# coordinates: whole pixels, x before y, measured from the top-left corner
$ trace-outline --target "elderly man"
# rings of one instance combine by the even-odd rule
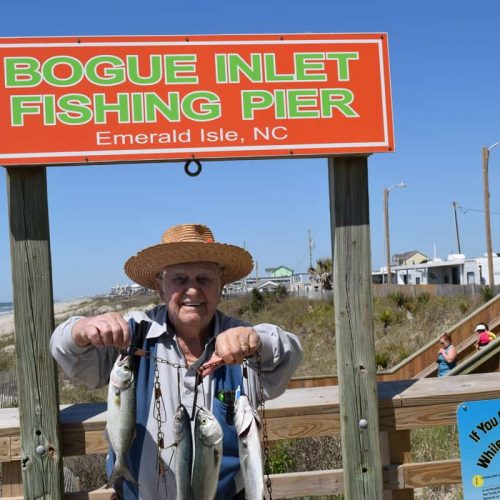
[[[108,384],[110,372],[120,350],[131,344],[149,353],[147,357],[138,357],[136,390],[137,398],[137,432],[128,456],[128,465],[139,485],[126,481],[116,486],[123,498],[157,499],[166,493],[159,490],[157,459],[160,453],[166,467],[165,482],[169,499],[176,498],[174,455],[168,445],[173,443],[173,417],[180,402],[191,412],[196,400],[211,410],[224,430],[223,455],[216,498],[231,499],[241,493],[243,487],[239,471],[237,439],[232,420],[232,405],[228,404],[239,391],[246,391],[253,402],[259,402],[261,391],[265,399],[275,398],[283,393],[302,356],[300,344],[296,336],[270,324],[250,326],[242,321],[223,315],[217,308],[223,286],[249,274],[253,266],[251,255],[240,247],[216,242],[209,228],[199,224],[184,224],[172,227],[163,234],[160,244],[144,249],[125,263],[125,272],[134,282],[158,292],[164,304],[145,312],[133,311],[126,314],[108,313],[92,317],[72,317],[56,329],[51,340],[52,354],[68,375],[96,388]],[[241,367],[244,359],[248,359],[248,379],[244,380]],[[165,446],[164,450],[157,444],[162,435]],[[161,389],[161,403],[158,399],[158,385]]]

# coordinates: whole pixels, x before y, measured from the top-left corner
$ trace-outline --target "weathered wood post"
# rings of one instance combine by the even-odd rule
[[[57,373],[55,363],[50,354],[48,347],[50,335],[54,327],[52,283],[46,178],[45,167],[14,167],[7,169],[10,236],[15,326],[15,345],[17,356],[17,378],[19,401],[21,440],[21,464],[24,495],[25,499],[49,499],[54,500],[63,498],[64,492],[59,434]]]
[[[370,232],[369,225],[367,157],[339,157],[329,159],[329,182],[334,285],[335,322],[339,387],[339,398],[345,499],[350,500],[380,500],[383,496],[383,484],[379,430],[378,402],[372,309]]]

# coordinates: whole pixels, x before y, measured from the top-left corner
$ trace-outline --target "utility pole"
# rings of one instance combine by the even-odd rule
[[[385,237],[386,261],[386,283],[389,285],[391,282],[390,275],[391,271],[390,266],[391,262],[390,261],[390,245],[389,226],[388,203],[388,199],[389,191],[386,187],[383,192],[383,201],[384,215]]]
[[[489,181],[488,179],[489,157],[490,150],[500,143],[497,143],[489,148],[484,146],[482,150],[483,178],[484,199],[485,215],[486,248],[487,252],[488,272],[488,283],[492,290],[494,290],[495,281],[494,280],[493,257],[492,242],[490,216],[490,204]]]
[[[312,252],[314,245],[314,241],[312,240],[311,231],[309,228],[308,233],[308,237],[309,257],[309,269],[313,269],[312,256]]]
[[[457,202],[453,201],[454,216],[456,233],[457,243],[458,249],[458,253],[461,254],[461,248],[460,241],[458,224],[457,213],[457,208],[460,208]]]

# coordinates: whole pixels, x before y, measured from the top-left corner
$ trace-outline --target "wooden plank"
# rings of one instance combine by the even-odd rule
[[[51,264],[50,251],[46,174],[44,167],[25,168],[16,167],[7,169],[11,258],[12,268],[17,380],[21,415],[22,457],[22,472],[25,495],[29,498],[50,498],[54,500],[62,498],[64,493],[62,457],[60,448],[59,429],[58,384],[56,366],[48,348],[49,339],[54,327]],[[39,451],[43,449],[43,453],[36,453],[37,446]]]
[[[0,462],[5,462],[10,461],[11,457],[10,446],[10,437],[0,437]]]
[[[330,386],[334,386],[338,385],[338,379],[336,375],[332,374],[333,375],[313,376],[309,376],[295,377],[291,379],[288,385],[288,389],[300,388],[315,387]]]
[[[381,430],[398,430],[409,429],[456,424],[456,413],[457,407],[460,402],[452,402],[450,403],[443,403],[435,405],[425,406],[421,405],[416,407],[404,407],[396,410],[394,414],[389,416],[386,423],[386,415],[381,416]]]
[[[338,400],[338,386],[330,386],[328,387],[321,387],[303,388],[288,390],[278,398],[266,402],[266,415],[268,418],[289,416],[294,416],[329,413],[339,413]]]
[[[343,492],[343,470],[329,470],[327,471],[317,471],[271,475],[272,487],[272,495],[273,499],[302,497],[312,495],[316,496],[340,494]],[[269,494],[265,490],[265,498],[269,499]]]
[[[418,488],[461,483],[460,459],[442,461],[404,464],[399,466],[384,466],[384,485],[385,489],[397,490],[403,488]],[[323,496],[343,493],[343,469],[316,471],[271,475],[273,496],[274,499],[285,498],[293,498],[303,496]],[[111,500],[114,490],[101,488],[100,489],[88,492],[82,492],[68,493],[65,498],[72,500]],[[1,497],[5,500],[23,500],[22,496],[14,497]]]
[[[462,401],[488,399],[493,399],[499,397],[499,391],[495,384],[498,383],[498,376],[493,377],[494,373],[476,374],[472,376],[440,377],[437,384],[435,378],[423,379],[419,379],[418,383],[414,383],[407,386],[400,394],[403,406],[415,407],[429,404],[429,397],[432,401],[432,405],[436,405],[451,402],[456,402],[458,396],[467,398]],[[479,395],[477,391],[480,384],[482,388]]]
[[[116,499],[116,496],[114,496],[114,489],[110,488],[109,489],[102,488],[89,492],[78,492],[70,493],[66,494],[65,499],[68,500],[109,500]]]
[[[406,464],[403,466],[404,472],[404,485],[408,488],[418,488],[450,484],[461,483],[461,463],[459,459],[441,461]]]
[[[98,453],[107,453],[109,448],[109,444],[105,437],[104,430],[105,429],[85,431],[74,431],[66,432],[63,427],[63,433],[62,450],[63,456],[77,456]]]
[[[90,491],[86,491],[66,493],[64,497],[67,500],[111,500],[116,499],[115,493],[113,488],[107,489],[101,488],[96,490]],[[7,498],[1,497],[5,500],[24,500],[24,496],[12,496]]]
[[[376,500],[383,498],[383,484],[380,449],[376,371],[373,322],[371,280],[372,282],[369,220],[367,157],[340,157],[329,159],[329,175],[330,209],[334,275],[333,279],[334,291],[335,323],[341,428],[345,496],[347,500]],[[366,421],[366,426],[359,424]]]
[[[1,466],[2,474],[2,488],[1,492],[3,497],[8,496],[18,496],[23,494],[22,476],[21,469],[21,462],[18,460],[7,463],[3,463]]]
[[[317,437],[326,437],[340,434],[340,416],[337,412],[329,415],[318,415],[291,417],[277,417],[269,419],[267,423],[268,436],[270,441],[274,441],[286,439]]]

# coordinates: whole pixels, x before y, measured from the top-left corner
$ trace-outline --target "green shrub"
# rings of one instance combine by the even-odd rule
[[[14,351],[12,352],[2,352],[0,355],[0,371],[15,371],[16,369],[16,355]]]
[[[392,311],[388,309],[384,309],[379,313],[377,317],[379,321],[383,324],[385,330],[386,329],[390,326],[390,325],[394,323],[396,319],[396,317]]]
[[[390,358],[389,359],[389,354],[386,352],[378,352],[377,350],[375,357],[376,364],[377,368],[379,368],[386,369],[389,364]]]
[[[279,301],[279,300],[284,298],[288,296],[288,291],[285,286],[280,284],[276,289],[274,292],[274,295],[275,299]]]
[[[483,285],[480,289],[480,294],[483,302],[485,303],[492,299],[495,295],[493,288],[487,285]]]
[[[412,301],[411,300],[407,295],[406,295],[402,292],[398,291],[393,291],[388,294],[388,298],[399,308],[403,308]]]
[[[417,302],[420,304],[428,304],[431,299],[431,295],[427,292],[420,292],[417,297]]]
[[[466,314],[469,309],[469,306],[467,302],[466,301],[462,301],[458,303],[458,308],[461,313],[462,314]]]
[[[253,288],[251,291],[251,301],[250,308],[253,313],[256,313],[260,311],[265,307],[265,303],[266,301],[264,296],[257,288]]]
[[[288,441],[284,440],[279,442],[269,450],[269,472],[272,474],[279,474],[289,472],[294,470],[294,462],[288,452]]]

